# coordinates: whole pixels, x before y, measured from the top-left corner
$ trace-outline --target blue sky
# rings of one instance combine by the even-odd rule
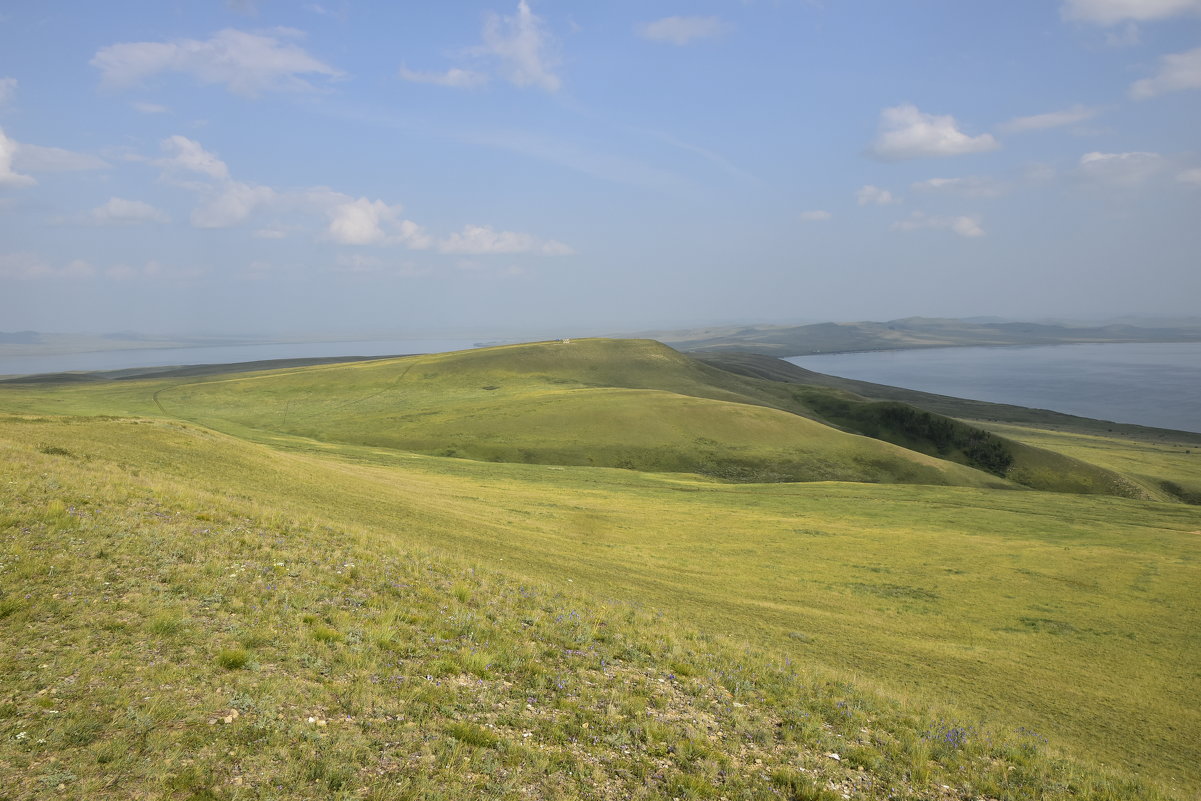
[[[991,315],[1021,318],[1196,314],[1201,293],[1201,0],[694,0],[587,3],[556,0],[418,2],[213,2],[23,3],[0,9],[0,330],[295,333],[590,332],[707,324]]]

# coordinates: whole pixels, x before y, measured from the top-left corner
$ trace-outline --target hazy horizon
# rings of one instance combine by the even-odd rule
[[[32,3],[0,12],[0,331],[313,335],[578,335],[715,326],[934,317],[1083,320],[1194,315],[1201,292],[1201,0],[1062,0],[1046,3],[754,2],[567,3],[562,0],[486,0],[426,5],[215,1],[201,5]]]

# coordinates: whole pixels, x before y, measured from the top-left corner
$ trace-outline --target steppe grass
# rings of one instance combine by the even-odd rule
[[[1201,503],[1201,447],[1190,441],[1137,441],[1113,434],[1107,435],[1049,430],[1003,423],[981,422],[981,426],[1013,439],[1047,451],[1052,451],[1117,472],[1140,484],[1147,493],[1162,500],[1187,500],[1193,504]]]
[[[946,775],[923,761],[938,752],[930,740],[977,730],[1038,745],[1039,761],[1056,751],[1073,755],[1082,776],[1094,776],[1093,760],[1187,796],[1199,783],[1198,582],[1201,514],[1181,504],[959,488],[838,484],[732,485],[691,477],[596,469],[481,463],[274,436],[269,448],[182,423],[110,418],[9,417],[0,424],[4,457],[4,631],[38,654],[86,655],[116,683],[139,674],[138,662],[110,664],[107,638],[151,636],[154,649],[129,644],[130,653],[186,667],[142,691],[143,705],[160,698],[172,714],[223,720],[239,708],[218,692],[289,666],[271,698],[278,707],[301,667],[318,696],[300,706],[306,729],[293,721],[275,743],[329,726],[332,687],[351,698],[373,697],[386,676],[381,667],[352,671],[334,657],[385,639],[425,692],[402,698],[443,710],[436,729],[449,748],[469,749],[472,729],[447,729],[455,720],[493,731],[440,697],[439,680],[528,691],[530,682],[605,682],[541,647],[510,655],[540,617],[507,605],[525,589],[553,597],[559,648],[578,652],[612,630],[645,643],[677,643],[638,664],[666,682],[720,681],[732,697],[776,670],[855,687],[874,716],[887,696],[926,733],[939,722],[917,710],[945,705],[943,734],[897,733],[893,745],[836,750],[840,767],[862,767],[880,787],[891,770],[921,784]],[[661,737],[648,722],[644,742],[663,743],[658,761],[690,753],[688,764],[716,764],[705,781],[728,780],[729,739],[707,745],[693,707],[679,713],[692,729]],[[409,576],[385,626],[363,623],[384,568],[420,556],[441,579],[424,583]],[[662,772],[654,793],[700,793],[658,769],[610,787],[632,788]],[[201,699],[177,695],[176,680],[198,670],[216,682]],[[790,727],[808,738],[826,730],[799,718],[761,731]],[[245,651],[246,663],[230,670],[219,660],[224,649]],[[508,621],[503,635],[478,627],[495,613]],[[26,628],[44,599],[48,631]],[[424,622],[403,617],[413,604],[433,610]],[[614,653],[596,652],[586,665],[612,665]],[[317,583],[311,594],[293,591],[302,575]],[[772,701],[760,711],[784,709],[800,701]],[[633,747],[616,735],[604,748]],[[820,753],[811,767],[836,761]],[[62,617],[66,597],[77,614]]]
[[[183,425],[119,420],[34,421],[17,418],[0,423],[0,584],[6,611],[0,618],[0,798],[352,799],[579,798],[1155,799],[1168,797],[1120,764],[1113,772],[1059,757],[1045,734],[1019,729],[1002,715],[990,720],[883,698],[804,655],[730,639],[682,597],[678,607],[656,609],[613,584],[600,593],[585,571],[532,571],[534,553],[549,532],[515,526],[506,517],[547,513],[560,528],[574,515],[600,514],[595,499],[627,485],[640,505],[721,486],[587,470],[561,472],[545,487],[532,470],[421,458],[403,468],[280,452]],[[914,594],[914,578],[889,577],[845,594],[872,603],[928,603],[937,586]],[[829,518],[805,520],[804,543],[849,536]],[[478,560],[458,528],[494,538],[490,565]],[[732,509],[772,508],[777,487],[755,488]],[[741,549],[756,550],[751,530],[712,520]],[[645,533],[666,540],[677,520],[644,521]],[[46,452],[38,444],[70,442],[70,456]],[[719,495],[690,522],[698,525],[727,498]],[[802,509],[790,495],[793,518],[810,517],[817,509]],[[498,565],[501,553],[514,555],[517,571]],[[498,490],[518,490],[518,497],[498,505]],[[1147,532],[1162,551],[1171,534]],[[593,536],[606,536],[610,524],[594,520]],[[634,573],[637,559],[608,558]],[[356,485],[365,493],[328,505]],[[693,508],[677,501],[668,519]]]

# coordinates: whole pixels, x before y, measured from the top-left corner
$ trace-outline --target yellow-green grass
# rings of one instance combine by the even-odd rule
[[[331,444],[282,434],[259,434],[269,446],[166,420],[11,418],[0,424],[8,496],[20,511],[6,518],[5,547],[17,550],[24,573],[2,572],[8,599],[37,576],[62,594],[76,581],[89,599],[104,585],[91,561],[49,569],[66,542],[81,560],[96,541],[84,524],[92,515],[106,519],[115,542],[126,509],[141,510],[136,527],[157,548],[186,550],[204,582],[220,582],[222,599],[241,597],[242,611],[213,600],[222,613],[195,630],[187,663],[214,671],[202,700],[168,694],[171,721],[224,705],[221,691],[247,674],[218,665],[222,650],[246,650],[254,663],[258,637],[287,637],[286,652],[300,664],[299,649],[335,648],[351,627],[378,629],[377,612],[348,602],[362,587],[337,575],[337,566],[412,552],[451,555],[481,570],[437,581],[429,617],[442,626],[468,597],[487,609],[504,579],[568,591],[570,604],[632,606],[658,618],[629,624],[628,637],[680,642],[688,629],[747,640],[746,665],[790,664],[903,701],[902,718],[927,703],[941,706],[951,728],[1031,731],[1085,764],[1098,761],[1186,798],[1201,786],[1201,693],[1198,583],[1201,578],[1201,513],[1182,504],[970,488],[842,483],[734,485],[683,475],[576,467],[487,463],[403,453],[380,447]],[[316,595],[252,617],[262,578],[239,597],[240,564],[260,569],[298,533],[307,556],[333,571]],[[204,595],[173,615],[169,603],[174,563],[129,552],[131,606],[99,601],[103,614],[138,618],[167,631],[188,625]],[[332,706],[331,694],[376,699],[385,692],[369,682],[372,671],[305,673],[319,705]],[[46,637],[25,634],[28,617],[3,621],[38,656],[84,635],[84,617],[74,617]],[[859,756],[883,776],[908,774],[884,746],[872,745]],[[473,664],[471,641],[453,640],[452,655],[422,651],[422,665],[448,659]],[[784,770],[823,762],[813,755],[757,757]],[[451,769],[440,751],[421,769],[439,777]],[[466,729],[446,735],[466,747],[488,736]],[[680,675],[660,653],[642,667]],[[43,551],[33,552],[48,529],[63,534]],[[162,505],[164,532],[155,533],[152,502]],[[1083,796],[1120,798],[1133,790],[1097,790]],[[1053,798],[1057,780],[1047,776],[1040,791]],[[12,702],[22,711],[31,698],[21,691]],[[270,689],[273,715],[284,690]],[[693,659],[716,645],[692,644]],[[282,657],[273,651],[261,664],[278,665]],[[299,732],[289,728],[271,736],[286,740]],[[745,756],[740,746],[710,749]],[[915,797],[936,797],[931,784]],[[155,656],[167,671],[171,654]],[[282,683],[291,669],[270,673]]]
[[[142,398],[132,398],[108,386],[85,388],[71,396],[129,411],[145,411],[148,396],[160,412],[230,431],[277,431],[333,442],[376,445],[409,451],[500,461],[602,466],[703,473],[741,480],[844,480],[1002,486],[1004,481],[973,469],[829,427],[797,414],[805,410],[784,386],[742,378],[700,364],[656,342],[585,340],[568,344],[548,343],[170,383],[146,382]]]
[[[1055,452],[1117,472],[1140,484],[1150,496],[1165,500],[1179,500],[1183,496],[1195,504],[1201,503],[1201,449],[1195,443],[1134,441],[1118,436],[1048,430],[1027,426],[987,422],[978,422],[980,427],[989,429],[1010,439],[1034,446],[1043,451]]]
[[[1036,489],[1146,497],[1145,489],[1104,468],[1001,438],[901,404],[873,403],[834,388],[796,385],[731,373],[699,362],[651,340],[578,340],[567,343],[534,343],[447,354],[212,377],[193,376],[125,381],[8,385],[0,398],[8,409],[83,413],[108,412],[171,415],[251,438],[278,431],[333,442],[380,445],[410,451],[496,461],[623,467],[644,470],[697,472],[737,481],[847,480],[1001,487],[1006,479]]]

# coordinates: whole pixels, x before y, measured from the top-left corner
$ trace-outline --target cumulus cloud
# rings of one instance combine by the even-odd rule
[[[16,78],[8,77],[0,78],[0,106],[4,105],[14,97],[17,89],[18,82]]]
[[[286,91],[309,90],[315,88],[303,76],[339,77],[341,72],[319,60],[290,40],[303,36],[296,30],[279,28],[266,35],[230,29],[221,30],[207,41],[184,39],[166,42],[135,42],[114,44],[100,49],[89,63],[101,71],[102,83],[111,88],[129,87],[160,73],[175,72],[189,75],[203,85],[224,84],[229,91],[247,97],[254,97],[265,91]]]
[[[1000,146],[991,134],[970,136],[960,131],[954,117],[947,115],[942,116],[923,113],[911,103],[887,108],[881,112],[878,135],[869,152],[882,160],[893,161],[917,158],[951,156],[996,150]]]
[[[897,203],[899,199],[895,198],[890,191],[878,187],[873,185],[865,185],[856,192],[856,197],[857,201],[860,206],[873,205],[885,205]]]
[[[58,148],[19,143],[11,140],[0,127],[0,186],[18,187],[36,185],[36,180],[24,172],[55,172],[99,169],[109,166],[104,160],[94,156]]]
[[[233,181],[228,181],[221,185],[217,192],[194,210],[191,215],[191,222],[194,227],[203,228],[226,228],[245,222],[256,210],[269,204],[276,198],[276,192],[270,187]]]
[[[1144,99],[1172,92],[1193,89],[1201,89],[1201,46],[1192,50],[1180,53],[1161,56],[1158,73],[1150,78],[1137,81],[1130,87],[1130,96],[1136,99]]]
[[[575,251],[566,244],[552,240],[541,240],[529,234],[496,230],[490,226],[467,225],[461,232],[454,233],[439,243],[438,248],[441,253],[474,255],[532,253],[546,255],[571,255]]]
[[[919,192],[938,193],[944,193],[967,197],[995,197],[1004,193],[1006,186],[1002,183],[994,179],[982,176],[965,176],[967,177],[945,178],[936,177],[912,183],[911,189]]]
[[[164,169],[164,177],[180,186],[197,192],[203,199],[190,215],[190,223],[197,228],[226,228],[245,222],[254,212],[274,202],[278,196],[273,188],[234,180],[227,165],[215,154],[205,149],[200,143],[180,135],[174,135],[161,141],[161,148],[167,155],[151,162]],[[212,180],[206,181],[180,181],[174,177],[180,172],[197,174]]]
[[[727,26],[718,17],[712,16],[703,17],[699,16],[674,16],[642,24],[636,27],[636,31],[640,37],[653,41],[665,42],[681,46],[696,40],[714,37],[724,32]]]
[[[1077,104],[1067,109],[1029,116],[1015,118],[1001,125],[1000,130],[1007,133],[1021,133],[1065,126],[1075,124],[1092,118],[1098,114],[1098,109]]]
[[[1201,187],[1201,168],[1194,168],[1180,172],[1176,177],[1177,181],[1187,184]]]
[[[161,147],[164,152],[168,153],[168,157],[154,162],[158,165],[170,170],[181,170],[194,172],[218,179],[228,179],[229,173],[227,165],[214,154],[204,149],[198,142],[179,135],[175,135],[161,141]]]
[[[92,222],[103,225],[116,224],[166,223],[171,221],[167,214],[151,205],[142,201],[124,199],[112,196],[107,202],[91,210],[88,216]]]
[[[0,187],[8,186],[15,187],[35,185],[36,180],[30,176],[19,173],[14,170],[13,161],[19,147],[17,143],[6,136],[2,128],[0,128]]]
[[[799,216],[799,220],[806,222],[823,222],[832,219],[832,214],[825,210],[812,210],[803,212]]]
[[[535,86],[550,92],[558,91],[562,80],[554,73],[559,63],[554,51],[554,41],[546,31],[543,20],[534,14],[526,0],[520,0],[515,15],[490,14],[485,21],[482,44],[470,52],[493,59],[504,78],[517,86]]]
[[[1201,0],[1064,0],[1060,11],[1065,19],[1089,22],[1101,25],[1111,25],[1124,21],[1152,21],[1192,14],[1201,14]]]
[[[403,209],[400,205],[389,205],[380,200],[371,201],[364,197],[352,199],[346,196],[337,196],[345,199],[331,204],[327,210],[329,221],[327,233],[332,240],[343,244],[362,245],[401,244],[412,249],[424,249],[431,246],[432,240],[419,225],[400,216]]]
[[[398,71],[399,78],[411,82],[458,88],[470,88],[484,85],[489,82],[489,76],[480,72],[458,68],[451,68],[444,72],[427,72],[411,70],[402,65]]]
[[[985,235],[978,216],[931,216],[919,211],[914,211],[908,219],[893,223],[890,229],[900,231],[910,231],[924,229],[947,230],[964,237],[979,237]]]
[[[1166,160],[1156,152],[1133,152],[1115,153],[1089,152],[1081,157],[1076,175],[1084,180],[1119,187],[1130,188],[1141,184],[1161,173],[1167,166]]]

